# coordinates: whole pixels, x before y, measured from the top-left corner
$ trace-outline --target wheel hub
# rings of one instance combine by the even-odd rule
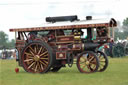
[[[34,58],[35,61],[39,61],[40,59],[39,55],[35,55]]]
[[[89,65],[90,62],[88,61],[84,62],[87,64],[85,65]]]

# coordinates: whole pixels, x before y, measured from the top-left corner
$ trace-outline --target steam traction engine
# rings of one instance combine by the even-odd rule
[[[87,16],[85,20],[79,20],[76,15],[72,16],[68,16],[52,17],[47,17],[46,20],[47,23],[40,27],[25,28],[11,29],[10,30],[11,32],[15,32],[16,38],[16,47],[18,56],[16,60],[18,61],[19,65],[23,67],[25,71],[32,73],[45,73],[49,71],[56,72],[58,71],[67,64],[70,68],[72,66],[74,61],[72,60],[76,59],[76,64],[79,71],[83,73],[92,73],[98,71],[103,71],[107,68],[108,64],[108,60],[106,55],[102,52],[98,50],[98,48],[108,42],[112,41],[110,29],[112,29],[116,26],[116,22],[113,18],[109,20],[103,20],[97,19],[93,20],[91,16]]]

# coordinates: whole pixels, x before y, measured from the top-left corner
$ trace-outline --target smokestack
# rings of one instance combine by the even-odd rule
[[[86,16],[86,20],[92,20],[92,16]]]

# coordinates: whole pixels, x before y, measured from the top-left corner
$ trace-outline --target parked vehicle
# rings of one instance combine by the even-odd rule
[[[22,66],[26,72],[35,73],[45,73],[50,71],[55,72],[59,71],[61,68],[66,66],[67,63],[69,67],[72,67],[74,60],[75,58],[76,60],[76,64],[79,71],[83,73],[92,73],[98,71],[100,72],[105,70],[107,68],[108,64],[108,60],[106,54],[105,54],[97,49],[106,43],[113,41],[110,35],[110,29],[112,29],[117,25],[115,19],[109,19],[105,20],[95,19],[93,20],[91,16],[87,16],[85,20],[79,20],[77,16],[76,15],[74,16],[69,16],[51,17],[47,17],[46,20],[47,23],[42,26],[38,27],[26,28],[18,28],[10,29],[11,32],[15,32],[16,37],[16,47],[18,54],[17,60],[20,66]]]

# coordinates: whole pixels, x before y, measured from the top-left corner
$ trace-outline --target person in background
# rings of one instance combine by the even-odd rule
[[[103,37],[107,36],[107,32],[106,28],[102,27],[98,27],[97,30],[97,37]]]
[[[37,37],[37,32],[30,32],[28,35],[28,41],[31,42]]]

